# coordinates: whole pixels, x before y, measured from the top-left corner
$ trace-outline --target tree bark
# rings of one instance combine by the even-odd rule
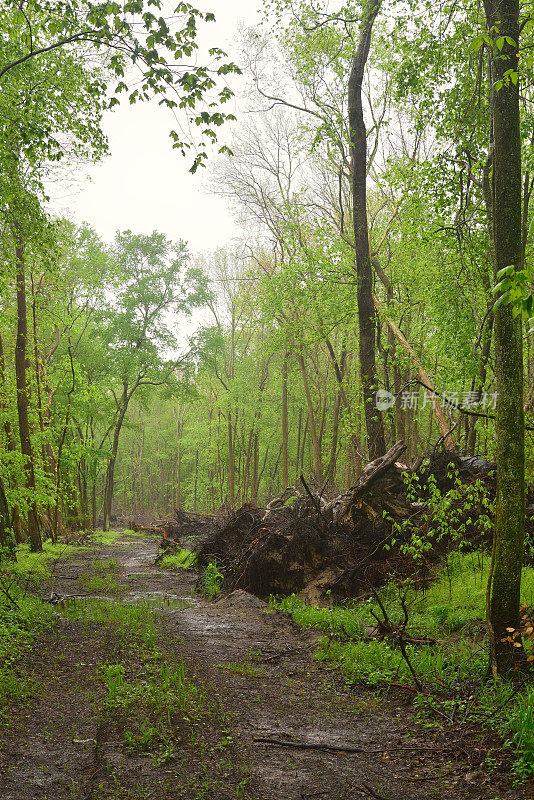
[[[11,524],[8,504],[2,479],[0,477],[0,557],[7,556],[11,561],[16,561],[15,548],[15,540],[12,534]]]
[[[348,106],[352,169],[353,222],[357,279],[357,295],[359,330],[359,351],[360,369],[369,454],[371,461],[386,452],[382,416],[376,407],[377,382],[375,356],[376,336],[376,316],[372,294],[372,267],[369,242],[367,210],[367,143],[362,100],[362,83],[369,52],[373,25],[381,5],[381,0],[370,0],[364,7],[357,50],[353,61],[348,86]]]
[[[299,354],[298,359],[303,381],[308,410],[308,416],[309,428],[312,441],[313,453],[313,457],[314,477],[319,487],[322,482],[322,468],[321,449],[319,437],[317,431],[312,399],[310,388],[303,356]]]
[[[25,244],[22,232],[18,226],[14,223],[13,230],[15,241],[16,276],[17,320],[17,333],[15,351],[15,363],[17,398],[17,405],[21,451],[25,459],[26,481],[26,486],[31,496],[28,514],[28,531],[31,551],[42,551],[42,542],[35,496],[36,487],[33,454],[30,432],[27,375],[28,360],[27,355],[27,317],[25,271]]]
[[[123,391],[123,401],[119,413],[115,427],[113,439],[111,456],[107,466],[105,486],[103,517],[103,531],[109,531],[110,525],[114,486],[114,472],[118,448],[120,433],[127,409],[130,395],[126,384]]]
[[[22,523],[19,508],[17,504],[13,504],[11,509],[13,530],[15,535],[15,539],[18,544],[24,542],[24,534],[22,528]],[[6,415],[3,427],[6,438],[6,445],[9,452],[17,452],[17,447],[14,434],[9,420]],[[5,363],[2,337],[0,336],[0,385],[5,388]],[[5,396],[0,396],[0,408],[5,411],[6,401]]]
[[[427,372],[423,368],[415,352],[398,327],[389,317],[385,317],[388,328],[399,343],[409,354],[418,371],[420,381],[427,387],[426,392],[431,401],[434,413],[442,435],[445,448],[455,452],[456,448],[450,432],[450,427],[440,403],[434,392],[434,387]],[[377,310],[381,311],[381,304],[377,297],[373,294],[373,301]]]
[[[282,367],[282,421],[282,485],[285,489],[288,485],[288,397],[288,389],[287,385],[288,377],[288,356],[286,351],[283,356]]]
[[[522,331],[520,318],[514,318],[512,305],[503,303],[495,311],[494,329],[497,402],[496,413],[497,493],[495,516],[493,567],[489,613],[491,643],[490,662],[493,675],[508,675],[523,655],[522,650],[502,641],[507,627],[519,628],[519,611],[524,542],[525,506],[523,379]],[[519,86],[506,81],[505,72],[511,69],[518,73],[519,29],[519,0],[484,0],[487,26],[493,36],[510,37],[513,45],[504,40],[503,48],[491,52],[491,83],[503,81],[502,87],[491,94],[491,112],[494,146],[493,169],[493,215],[496,271],[513,264],[519,270],[522,261],[521,242],[522,225],[521,210],[521,155]]]
[[[234,435],[231,407],[228,411],[228,420],[227,424],[228,436],[228,501],[231,508],[233,508],[235,504],[235,458]]]

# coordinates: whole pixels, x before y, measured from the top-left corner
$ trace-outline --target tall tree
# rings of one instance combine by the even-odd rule
[[[496,424],[497,493],[495,520],[492,585],[489,613],[491,628],[491,667],[494,675],[509,673],[523,651],[503,641],[507,627],[519,627],[520,588],[524,546],[525,506],[523,376],[522,330],[520,317],[516,316],[512,304],[497,301],[495,312],[495,368],[497,395]],[[522,193],[519,83],[518,79],[519,23],[519,0],[485,0],[486,24],[492,43],[489,48],[491,81],[496,88],[491,93],[491,116],[493,147],[493,209],[494,243],[497,274],[504,269],[520,270],[522,265],[521,239],[522,229],[521,200]]]
[[[131,399],[140,388],[146,386],[160,386],[172,379],[176,365],[174,360],[164,360],[162,353],[177,346],[176,338],[167,321],[170,312],[186,314],[205,300],[205,278],[198,269],[187,268],[187,252],[183,241],[175,245],[162,234],[155,232],[149,236],[135,235],[127,231],[116,236],[115,256],[122,271],[121,284],[116,293],[116,298],[104,316],[102,334],[118,387],[111,389],[116,405],[116,414],[113,426],[111,449],[106,472],[103,528],[109,530],[113,499],[115,469],[121,432]]]
[[[365,69],[369,53],[373,26],[381,6],[381,0],[368,0],[363,6],[358,45],[353,60],[348,86],[348,106],[351,152],[353,219],[357,281],[360,372],[370,460],[385,453],[385,443],[382,416],[376,406],[377,378],[375,357],[376,345],[376,316],[373,298],[373,270],[370,251],[367,210],[367,134],[363,112],[362,87]]]

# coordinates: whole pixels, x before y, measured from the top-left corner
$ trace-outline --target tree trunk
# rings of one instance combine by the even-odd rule
[[[197,447],[195,461],[194,487],[194,493],[193,510],[196,514],[197,510],[197,494],[198,472],[198,464],[199,452]]]
[[[375,356],[376,334],[376,316],[372,294],[372,267],[369,242],[367,210],[367,143],[362,101],[362,83],[371,41],[372,28],[381,5],[381,0],[369,0],[362,17],[359,40],[348,83],[348,102],[352,165],[353,220],[357,279],[357,295],[359,330],[359,350],[360,370],[369,453],[371,461],[386,452],[382,416],[376,407],[377,382]]]
[[[302,409],[299,409],[299,421],[298,428],[297,445],[296,462],[296,466],[295,483],[297,483],[299,478],[300,456],[301,445],[302,423]]]
[[[28,389],[27,384],[27,318],[25,272],[25,258],[24,239],[20,228],[14,224],[16,268],[17,324],[17,332],[15,352],[15,362],[17,397],[17,404],[21,450],[25,460],[26,480],[26,485],[31,495],[35,496],[35,475],[32,446],[30,434]],[[34,498],[30,502],[28,514],[28,531],[31,551],[42,551],[42,543],[37,508]]]
[[[228,501],[231,508],[233,508],[235,504],[235,457],[234,434],[231,409],[229,409],[228,414],[228,496]]]
[[[497,396],[496,419],[497,491],[494,538],[493,571],[489,609],[491,644],[491,670],[494,675],[507,675],[524,655],[521,648],[514,648],[507,642],[502,642],[507,627],[519,628],[519,611],[524,542],[525,507],[524,439],[522,327],[520,318],[514,318],[512,305],[502,303],[495,311],[494,329],[495,345],[495,371]],[[494,147],[493,170],[493,196],[494,240],[497,271],[510,265],[521,266],[521,155],[519,87],[504,77],[507,70],[518,71],[519,29],[519,0],[485,0],[487,26],[490,31],[498,30],[498,35],[512,39],[512,46],[505,39],[502,50],[491,53],[491,83],[502,81],[502,88],[492,92],[491,107]]]
[[[321,449],[319,437],[317,431],[312,399],[303,356],[299,354],[298,359],[302,375],[303,382],[308,409],[308,416],[309,428],[312,441],[313,453],[313,458],[314,476],[319,488],[322,482],[322,468]]]
[[[24,534],[22,528],[22,523],[18,506],[14,503],[12,506],[12,524],[16,542],[21,544],[24,540]],[[17,447],[14,435],[9,419],[5,415],[5,420],[3,425],[6,438],[6,444],[8,452],[17,452]],[[0,336],[0,386],[5,387],[5,363],[2,337]],[[2,395],[0,398],[0,407],[5,413],[6,402],[6,398]]]
[[[123,404],[120,410],[114,432],[111,456],[107,466],[105,486],[103,517],[103,531],[109,531],[113,498],[114,484],[114,471],[118,449],[120,433],[127,409],[128,401],[128,393],[126,388],[123,394]]]
[[[282,426],[282,483],[283,489],[287,487],[289,482],[288,475],[288,390],[287,386],[288,376],[288,357],[287,352],[283,355],[282,370],[282,418],[281,422]]]
[[[427,372],[423,368],[415,352],[398,327],[389,317],[386,317],[386,324],[399,343],[409,354],[417,369],[421,383],[426,387],[425,392],[431,401],[434,413],[440,429],[446,449],[452,451],[456,450],[450,431],[450,427],[440,403],[434,392],[434,387]],[[381,310],[381,305],[377,297],[373,293],[373,301],[378,311]]]
[[[257,506],[259,489],[259,437],[257,433],[254,435],[253,452],[253,465],[252,470],[251,493],[251,502]]]
[[[16,560],[15,549],[15,541],[12,534],[9,509],[5,493],[3,481],[0,476],[0,559],[5,556],[14,562]]]

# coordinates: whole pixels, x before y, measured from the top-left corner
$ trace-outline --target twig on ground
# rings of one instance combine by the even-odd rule
[[[386,797],[384,795],[380,794],[367,784],[363,783],[356,787],[365,792],[378,800],[390,800]]]
[[[379,754],[386,752],[405,751],[420,751],[442,753],[448,750],[453,749],[452,745],[442,748],[418,746],[409,746],[387,747],[376,749],[369,749],[365,747],[348,745],[337,745],[326,743],[303,742],[266,737],[254,737],[253,742],[298,749],[323,750],[335,752]]]

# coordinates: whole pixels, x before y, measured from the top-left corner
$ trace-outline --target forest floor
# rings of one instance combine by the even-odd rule
[[[355,798],[447,800],[501,800],[534,796],[526,786],[514,788],[510,771],[487,770],[486,751],[499,743],[479,731],[427,729],[415,718],[409,693],[388,696],[359,686],[348,686],[340,673],[312,659],[317,636],[296,626],[288,615],[270,611],[263,602],[240,591],[213,603],[194,594],[195,573],[187,570],[170,573],[154,564],[159,542],[154,539],[122,535],[109,545],[82,549],[53,565],[53,575],[40,584],[41,595],[79,595],[54,613],[54,623],[42,631],[19,671],[32,688],[27,699],[13,701],[0,733],[0,800],[148,800],[238,798],[262,800],[351,800]]]

